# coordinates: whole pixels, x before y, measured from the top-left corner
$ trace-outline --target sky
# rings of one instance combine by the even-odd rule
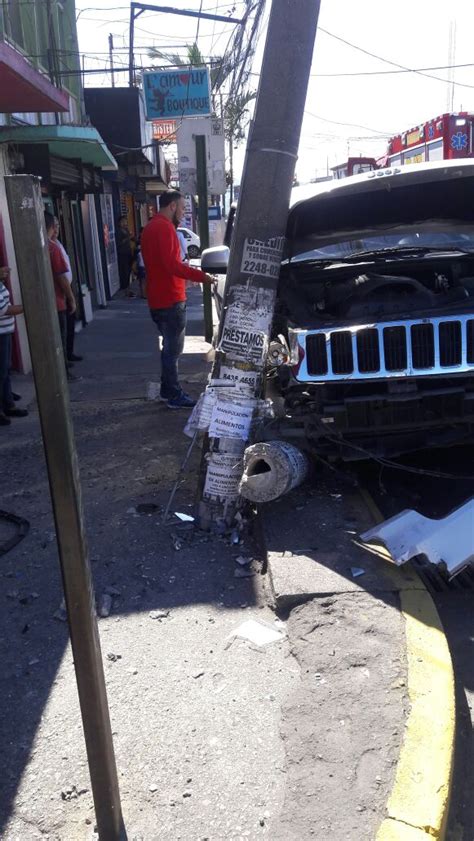
[[[471,0],[452,0],[448,3],[437,0],[401,0],[383,4],[368,0],[322,0],[296,171],[300,183],[325,175],[328,169],[352,155],[381,156],[385,151],[388,138],[449,110],[453,90],[453,110],[474,111],[474,58],[472,48],[472,33],[474,29],[474,5]],[[146,12],[136,21],[135,64],[149,64],[147,50],[152,44],[166,51],[183,53],[185,45],[197,40],[201,52],[207,57],[222,55],[233,30],[233,25],[176,16]],[[123,0],[76,0],[80,51],[85,53],[85,68],[108,68],[108,35],[113,33],[115,66],[128,63],[129,4]],[[232,12],[238,18],[243,4],[237,0],[173,0],[172,7],[227,15]],[[416,73],[380,74],[396,68],[381,59],[412,68],[430,68],[450,65],[450,34],[455,43],[451,52],[454,64],[473,64],[454,71],[454,90],[448,84],[449,69],[427,70],[442,81]],[[270,4],[267,0],[267,8],[253,68],[252,82],[257,86]],[[86,75],[86,85],[110,84],[110,74]],[[242,166],[245,148],[245,143],[235,153],[236,182]],[[128,79],[126,73],[115,75],[116,85],[127,85]],[[380,58],[370,56],[336,38],[342,39]],[[323,74],[350,74],[337,77]],[[297,9],[299,0],[292,0]]]

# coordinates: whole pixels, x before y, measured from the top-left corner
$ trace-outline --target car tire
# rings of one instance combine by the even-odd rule
[[[191,259],[195,259],[199,257],[200,253],[200,249],[195,245],[190,245],[188,248],[188,257]]]

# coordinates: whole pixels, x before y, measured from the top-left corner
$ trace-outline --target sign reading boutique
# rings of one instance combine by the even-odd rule
[[[143,74],[143,80],[147,118],[151,120],[178,119],[188,116],[205,116],[211,113],[209,75],[207,68],[184,67],[177,70],[151,71]]]

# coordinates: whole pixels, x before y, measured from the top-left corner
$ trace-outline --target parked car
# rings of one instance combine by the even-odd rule
[[[387,168],[316,186],[314,195],[292,206],[288,215],[286,252],[282,263],[271,339],[287,351],[273,355],[279,364],[269,366],[276,406],[280,405],[279,432],[284,438],[299,438],[315,450],[348,460],[399,455],[409,451],[473,440],[474,426],[474,160],[467,159]],[[218,248],[202,254],[203,269],[218,272]],[[220,263],[226,263],[226,251],[220,247]],[[275,438],[275,423],[270,432]]]
[[[184,227],[180,227],[176,230],[183,236],[187,249],[187,255],[189,259],[194,259],[198,258],[201,252],[200,240],[199,236],[189,229]]]

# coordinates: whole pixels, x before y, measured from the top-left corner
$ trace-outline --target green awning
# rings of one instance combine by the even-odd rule
[[[50,154],[64,158],[80,158],[84,163],[107,170],[114,170],[118,168],[117,163],[97,130],[90,126],[66,125],[43,126],[8,126],[0,128],[0,143],[32,144],[39,143],[48,145]]]

